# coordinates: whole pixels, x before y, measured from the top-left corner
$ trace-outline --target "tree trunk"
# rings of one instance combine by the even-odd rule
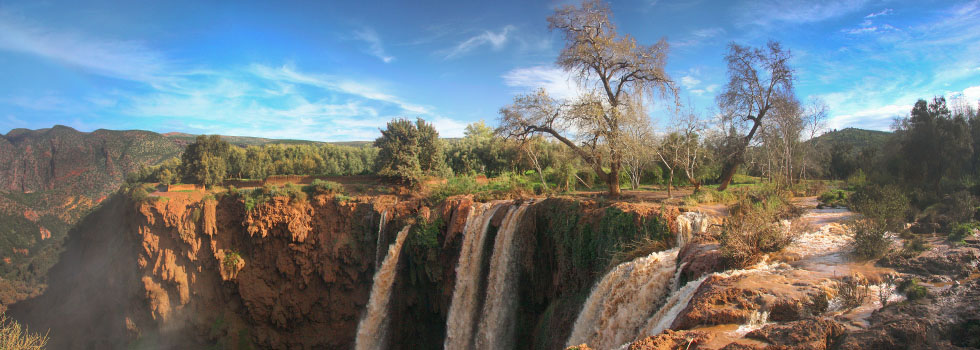
[[[668,169],[670,170],[667,188],[668,195],[668,199],[672,198],[672,184],[674,176],[674,172],[673,168]]]
[[[717,189],[719,191],[725,191],[732,180],[736,172],[738,167],[742,161],[742,153],[740,150],[739,152],[732,161],[726,164],[719,179],[719,185]]]
[[[609,174],[606,180],[608,186],[609,196],[614,198],[619,197],[621,193],[620,188],[619,179],[619,175],[618,171],[614,171],[611,169]]]

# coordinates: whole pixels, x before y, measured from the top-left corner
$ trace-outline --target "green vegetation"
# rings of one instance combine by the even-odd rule
[[[232,271],[236,269],[239,262],[242,258],[240,254],[236,251],[232,250],[227,250],[223,259],[222,260],[222,266],[225,270]]]
[[[822,206],[829,207],[846,207],[849,203],[849,194],[851,193],[845,190],[838,189],[834,189],[822,193],[817,197]]]
[[[29,332],[27,328],[22,326],[17,322],[0,313],[0,350],[42,350],[47,346],[48,338],[46,334],[42,335]]]
[[[388,123],[386,129],[381,131],[382,136],[375,140],[374,146],[380,150],[374,167],[378,175],[384,176],[395,179],[407,185],[416,186],[420,185],[423,177],[427,175],[438,175],[445,172],[444,146],[435,129],[432,125],[419,118],[415,123],[402,119],[397,119]]]
[[[928,289],[924,286],[918,284],[919,282],[916,278],[911,278],[903,281],[897,286],[897,290],[905,294],[908,300],[912,301],[924,298],[928,296]]]
[[[885,255],[890,250],[890,242],[887,236],[887,230],[881,222],[872,219],[856,220],[851,226],[855,242],[855,254],[859,257],[865,259],[876,259]]]
[[[897,232],[903,229],[909,206],[908,200],[898,187],[892,186],[883,186],[872,184],[861,187],[850,196],[849,201],[851,210],[862,214],[883,229]]]
[[[966,238],[975,235],[980,229],[980,223],[973,221],[974,222],[961,223],[957,224],[952,230],[947,239],[952,242],[962,242]]]

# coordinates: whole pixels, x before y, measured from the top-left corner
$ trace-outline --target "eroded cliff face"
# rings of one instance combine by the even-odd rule
[[[49,276],[50,288],[41,296],[13,305],[10,314],[37,330],[50,329],[53,349],[103,348],[198,348],[339,349],[353,348],[359,322],[368,303],[375,269],[399,231],[411,225],[398,262],[389,311],[388,343],[392,349],[441,348],[444,342],[466,221],[475,205],[471,197],[457,197],[435,204],[386,196],[343,199],[323,194],[299,200],[281,196],[247,209],[244,200],[236,196],[175,195],[137,203],[120,194],[112,197],[73,230],[66,250]],[[531,202],[504,202],[509,207],[529,206],[514,222],[514,258],[520,268],[514,269],[516,321],[514,339],[517,348],[559,348],[589,289],[610,263],[612,246],[645,235],[672,245],[675,212],[650,205],[606,204],[568,199],[550,199]],[[508,211],[502,210],[488,221],[488,241],[492,242]],[[487,244],[482,280],[488,279],[492,244]]]

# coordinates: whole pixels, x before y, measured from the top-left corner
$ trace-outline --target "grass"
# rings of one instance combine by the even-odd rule
[[[900,283],[897,289],[906,295],[907,299],[911,301],[926,298],[928,295],[928,291],[926,287],[918,284],[918,280],[913,278],[907,279]]]
[[[976,222],[967,222],[965,223],[960,223],[954,226],[947,238],[951,242],[958,243],[963,242],[965,238],[975,235],[978,230],[980,230],[980,223]]]
[[[471,176],[457,176],[448,178],[446,183],[438,186],[430,192],[429,198],[432,203],[438,203],[452,196],[470,194],[474,195],[474,200],[483,202],[498,199],[506,199],[518,197],[542,191],[540,186],[536,192],[534,184],[527,176],[519,175],[511,173],[507,173],[484,184],[478,183],[475,177]]]
[[[823,206],[830,207],[846,207],[848,204],[848,200],[851,192],[849,191],[838,189],[833,189],[824,192],[819,195],[818,199]]]
[[[47,346],[48,338],[47,334],[42,335],[30,332],[26,327],[0,313],[0,350],[38,350],[43,349]]]

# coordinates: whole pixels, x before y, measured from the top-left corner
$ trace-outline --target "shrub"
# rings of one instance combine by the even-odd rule
[[[853,275],[845,277],[837,283],[836,287],[837,295],[836,299],[840,302],[841,307],[846,310],[850,310],[863,305],[870,295],[867,285],[868,281],[859,275]]]
[[[319,179],[314,179],[309,187],[309,189],[314,193],[346,193],[343,185],[337,182],[327,181]]]
[[[966,238],[974,235],[980,228],[980,223],[973,221],[972,222],[960,223],[955,226],[947,237],[948,240],[952,242],[962,242]]]
[[[0,313],[0,349],[7,350],[37,350],[44,349],[47,345],[48,338],[47,334],[42,335],[29,332],[27,328],[22,326],[17,322],[8,318],[4,314]]]
[[[822,206],[831,207],[844,207],[848,205],[848,192],[843,190],[837,189],[822,192],[818,198]]]
[[[915,300],[922,299],[928,296],[928,291],[926,287],[918,284],[918,280],[913,278],[904,280],[898,287],[898,290],[905,294],[909,300]]]
[[[890,243],[886,235],[887,230],[880,222],[873,220],[866,219],[864,220],[858,220],[852,223],[851,227],[854,235],[855,247],[855,254],[860,257],[866,259],[876,259],[885,255],[889,251]]]
[[[850,196],[849,201],[851,209],[862,214],[866,217],[877,222],[887,230],[898,231],[902,229],[909,209],[909,202],[907,198],[897,187],[891,186],[881,186],[872,184],[861,187]]]
[[[229,250],[225,252],[225,256],[222,261],[222,265],[226,270],[233,271],[236,269],[238,262],[242,259],[240,254],[237,251]]]
[[[759,261],[763,254],[777,252],[792,243],[795,238],[797,231],[784,229],[777,221],[777,216],[771,210],[761,206],[743,204],[738,211],[733,211],[732,215],[725,219],[719,239],[723,256],[730,267],[739,268],[751,265]]]
[[[906,240],[903,244],[902,255],[908,257],[912,257],[931,248],[931,246],[926,243],[925,239],[920,236],[916,236],[914,239]]]

